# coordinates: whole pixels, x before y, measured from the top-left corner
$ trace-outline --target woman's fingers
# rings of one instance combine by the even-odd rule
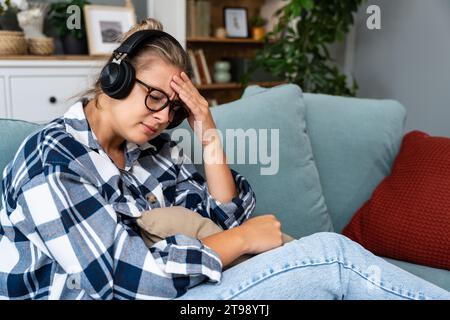
[[[185,81],[193,85],[192,82],[188,76],[185,72],[181,72],[181,78]]]
[[[192,93],[193,93],[197,92],[197,88],[195,86],[189,78],[186,73],[182,72],[180,76],[175,75],[173,78],[174,81],[178,84],[183,87],[188,91]]]
[[[174,75],[172,79],[171,84],[172,88],[176,91],[179,97],[186,105],[189,108],[196,120],[203,121],[202,119],[209,119],[211,115],[210,114],[209,106],[207,100],[202,96],[184,71],[179,75]]]
[[[194,100],[191,93],[184,88],[179,85],[173,81],[172,80],[171,85],[172,87],[178,95],[180,99],[184,102],[189,109],[193,112],[195,111],[196,105],[194,102]]]
[[[189,99],[193,102],[200,103],[200,94],[189,78],[186,73],[182,72],[181,77],[176,75],[174,75],[171,84],[173,83],[172,87],[173,87],[175,91],[179,94],[180,98],[185,97]]]

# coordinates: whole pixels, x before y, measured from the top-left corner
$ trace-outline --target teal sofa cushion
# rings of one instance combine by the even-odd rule
[[[0,138],[1,136],[0,145],[0,171],[2,174],[0,180],[1,182],[3,175],[3,171],[5,167],[13,158],[23,140],[32,132],[40,127],[40,125],[24,121],[7,119],[0,119]],[[0,183],[0,195],[2,190],[2,186]],[[0,202],[0,208],[2,205],[0,200]]]
[[[333,231],[332,225],[323,196],[318,173],[313,157],[309,139],[306,133],[305,112],[301,89],[297,85],[288,84],[272,88],[258,94],[249,94],[236,101],[211,108],[217,127],[223,135],[224,146],[231,167],[248,179],[256,194],[256,206],[255,215],[274,213],[282,223],[283,231],[295,237],[299,237],[322,231]],[[226,129],[242,129],[248,133],[252,132],[257,133],[261,130],[267,130],[267,142],[262,144],[268,147],[268,155],[279,154],[279,160],[274,160],[271,165],[262,164],[263,160],[258,153],[264,151],[259,145],[255,150],[257,159],[257,164],[249,164],[248,139],[246,148],[247,152],[245,164],[236,164],[236,155],[243,153],[237,151],[238,145],[236,138],[234,149],[234,157],[230,160],[230,153],[227,149],[231,140],[227,141],[226,134]],[[271,168],[275,171],[273,175],[262,175],[261,168]],[[279,132],[279,138],[272,141],[272,129]],[[181,127],[185,129],[189,127],[186,120]],[[258,142],[262,142],[262,135],[258,134]],[[275,141],[274,150],[270,147]],[[191,160],[194,153],[190,151]],[[202,172],[201,164],[198,168]],[[198,142],[194,139],[198,147]]]
[[[396,260],[389,258],[383,258],[387,261],[415,275],[436,285],[450,292],[450,271],[416,264],[403,261]]]
[[[372,100],[314,94],[305,94],[304,98],[306,105],[306,116],[309,134],[327,206],[336,231],[340,233],[356,212],[371,196],[375,188],[390,171],[399,149],[404,132],[404,125],[406,114],[405,108],[396,101],[384,100]]]

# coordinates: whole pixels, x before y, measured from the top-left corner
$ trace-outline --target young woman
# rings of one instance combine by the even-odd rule
[[[67,112],[27,138],[4,173],[2,198],[4,205],[0,215],[0,298],[15,299],[144,299],[161,298],[214,299],[403,299],[450,298],[449,293],[387,263],[341,235],[321,233],[282,245],[281,224],[272,214],[248,219],[255,206],[255,196],[248,182],[239,174],[229,169],[207,102],[199,93],[186,74],[189,69],[188,56],[176,40],[162,31],[162,26],[156,21],[148,19],[130,31],[103,71],[94,88],[88,92],[86,100],[75,103]],[[211,219],[224,228],[223,232],[201,239],[180,235],[169,237],[147,248],[134,222],[143,211],[172,205],[183,206]],[[200,125],[204,131],[194,131],[203,144],[204,154],[219,154],[219,162],[204,161],[206,181],[195,170],[193,165],[163,131],[178,124],[186,117],[192,129]],[[245,253],[260,254],[223,272],[223,268]],[[208,130],[209,136],[202,135]]]

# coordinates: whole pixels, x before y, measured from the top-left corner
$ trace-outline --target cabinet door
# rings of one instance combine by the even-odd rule
[[[5,79],[4,77],[0,77],[0,118],[6,118],[6,94]]]
[[[63,115],[73,101],[67,99],[87,88],[87,76],[53,76],[15,76],[11,77],[11,85],[12,113],[11,118],[40,123],[45,123]]]

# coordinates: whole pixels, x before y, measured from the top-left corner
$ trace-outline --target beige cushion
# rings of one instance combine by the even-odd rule
[[[143,212],[141,217],[137,219],[137,224],[141,229],[142,236],[147,246],[150,247],[157,242],[174,235],[181,234],[197,239],[201,239],[222,231],[224,230],[210,219],[202,216],[196,212],[180,206],[171,206],[173,207],[157,208]],[[254,255],[244,255],[232,263],[229,267],[249,258]],[[293,238],[283,233],[283,244],[293,240]]]
[[[208,218],[203,217],[199,214],[186,208],[178,206],[171,206],[173,207],[157,208],[143,212],[141,217],[137,219],[137,224],[141,229],[144,240],[148,246],[152,246],[153,244],[166,238],[178,234],[182,234],[193,238],[200,239],[222,231],[224,230]]]

